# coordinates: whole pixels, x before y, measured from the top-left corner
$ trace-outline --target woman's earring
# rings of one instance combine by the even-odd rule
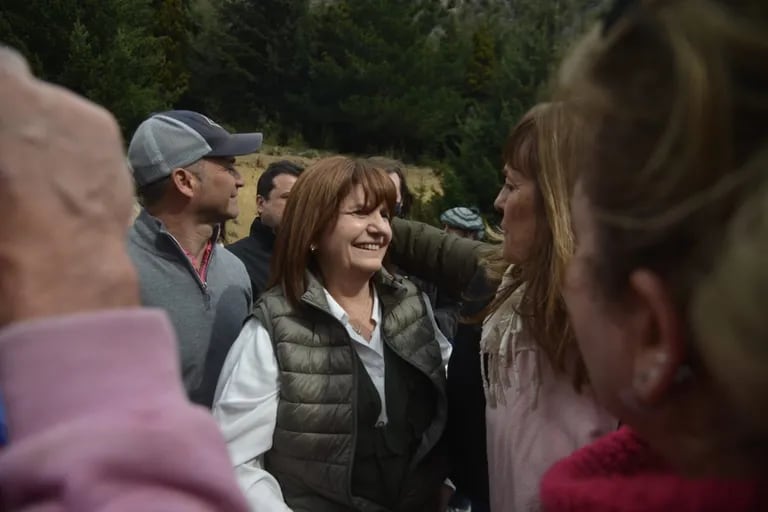
[[[314,244],[313,243],[310,247],[310,251],[313,253],[315,253],[317,250],[317,246]]]

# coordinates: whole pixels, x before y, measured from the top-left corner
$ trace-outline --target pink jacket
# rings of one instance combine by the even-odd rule
[[[183,512],[202,511],[247,511],[247,506],[235,483],[225,445],[214,421],[206,410],[189,404],[182,391],[173,332],[165,315],[157,310],[132,309],[60,317],[13,325],[0,331],[0,386],[7,408],[11,444],[0,453],[0,509],[20,511],[143,511]]]
[[[539,489],[542,476],[555,462],[617,428],[618,422],[599,405],[586,385],[580,393],[575,390],[570,376],[556,372],[543,351],[526,332],[514,305],[520,293],[514,295],[484,322],[481,348],[488,356],[484,371],[487,401],[486,418],[490,500],[491,510],[495,512],[535,512],[540,510]],[[572,361],[577,358],[574,351]]]

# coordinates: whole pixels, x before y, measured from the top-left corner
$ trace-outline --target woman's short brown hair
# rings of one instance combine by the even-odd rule
[[[366,205],[371,211],[383,203],[391,213],[394,209],[396,201],[395,186],[384,171],[363,160],[340,156],[322,158],[306,169],[297,180],[290,193],[279,229],[272,261],[272,269],[269,287],[281,285],[290,303],[296,306],[306,289],[305,270],[310,270],[320,278],[319,271],[312,249],[328,231],[334,227],[338,217],[341,204],[357,185],[362,186]]]

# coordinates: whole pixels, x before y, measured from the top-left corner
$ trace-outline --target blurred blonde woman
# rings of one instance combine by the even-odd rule
[[[567,272],[566,300],[591,381],[601,402],[627,426],[557,464],[544,479],[541,497],[547,511],[619,512],[632,510],[733,511],[768,510],[766,463],[768,459],[768,320],[764,300],[768,284],[768,9],[765,1],[718,2],[703,0],[619,2],[603,23],[582,41],[561,69],[560,94],[581,104],[591,140],[585,147],[572,207],[578,247]]]
[[[569,199],[571,184],[566,165],[581,148],[579,127],[567,107],[560,102],[535,106],[512,131],[504,151],[504,184],[493,206],[502,213],[503,243],[496,247],[461,238],[421,224],[400,222],[394,223],[393,259],[409,271],[438,283],[443,288],[459,294],[478,271],[497,284],[496,297],[480,316],[484,321],[481,345],[483,385],[485,389],[488,468],[490,480],[490,504],[493,511],[534,511],[539,509],[538,492],[541,477],[551,464],[600,436],[615,429],[618,423],[597,404],[585,379],[585,371],[567,316],[561,293],[565,266],[572,253],[574,243],[570,222]]]

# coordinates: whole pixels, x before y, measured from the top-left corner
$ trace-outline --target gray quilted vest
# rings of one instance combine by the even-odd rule
[[[423,296],[413,284],[381,272],[373,278],[382,309],[381,332],[385,347],[385,388],[389,423],[382,428],[375,425],[380,407],[378,394],[362,364],[343,325],[330,313],[322,285],[307,272],[308,287],[297,309],[290,305],[279,287],[267,291],[256,306],[254,313],[271,335],[280,371],[280,393],[273,447],[265,456],[266,469],[278,479],[288,506],[296,512],[420,512],[429,508],[449,469],[439,445],[446,423],[445,375],[439,347]]]

